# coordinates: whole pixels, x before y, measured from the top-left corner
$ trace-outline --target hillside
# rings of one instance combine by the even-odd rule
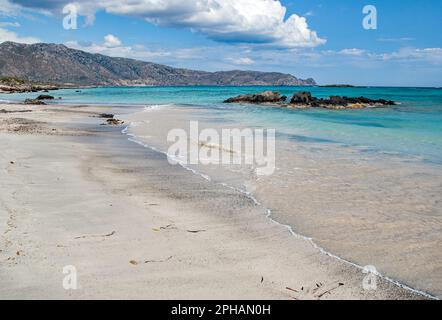
[[[251,85],[316,85],[314,79],[302,80],[288,74],[250,71],[237,71],[209,72],[181,69],[153,63],[124,58],[118,58],[97,54],[93,54],[69,48],[63,45],[42,43],[29,45],[10,42],[0,43],[0,77],[13,77],[26,80],[64,85],[93,86],[121,86],[144,85],[160,85],[164,86],[173,85],[234,85],[238,86]]]

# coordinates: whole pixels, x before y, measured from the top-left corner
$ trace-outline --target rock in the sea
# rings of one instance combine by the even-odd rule
[[[54,98],[53,96],[49,95],[40,95],[35,99],[38,100],[53,100]]]
[[[327,99],[314,97],[310,92],[304,91],[296,92],[290,100],[289,105],[285,104],[287,97],[281,95],[280,93],[272,91],[266,91],[259,93],[242,95],[225,100],[224,103],[235,103],[270,104],[292,108],[315,108],[338,109],[357,109],[370,107],[389,106],[397,104],[394,101],[381,99],[374,100],[364,97],[356,97],[356,98],[341,96],[332,96]]]
[[[24,104],[31,105],[45,105],[45,103],[43,101],[35,99],[26,99],[24,102]]]
[[[299,108],[314,107],[318,107],[330,109],[353,109],[364,108],[372,106],[388,106],[397,104],[394,101],[381,99],[375,100],[370,99],[365,97],[359,97],[355,98],[342,96],[332,96],[328,99],[318,98],[312,96],[310,92],[296,92],[293,96],[290,102],[290,107]]]
[[[317,100],[317,98],[315,98],[310,94],[312,93],[308,92],[302,91],[303,92],[299,92],[295,93],[291,99],[290,104],[310,104]]]
[[[224,101],[226,103],[252,103],[256,104],[267,103],[279,103],[283,102],[288,98],[286,97],[281,95],[280,93],[272,91],[259,92],[261,93],[241,95],[236,97],[230,98]]]

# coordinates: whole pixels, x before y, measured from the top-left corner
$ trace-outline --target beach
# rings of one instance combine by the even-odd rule
[[[122,107],[77,105],[28,106],[15,104],[1,104],[0,111],[0,140],[2,145],[0,183],[0,299],[286,299],[426,299],[431,297],[378,276],[376,290],[367,290],[362,286],[367,275],[357,266],[329,254],[307,238],[295,235],[284,225],[268,217],[266,207],[259,205],[244,193],[206,179],[181,166],[169,164],[164,154],[129,140],[130,136],[123,133],[132,114]],[[63,286],[65,266],[74,266],[77,272],[78,286],[77,290],[66,290]],[[126,123],[116,126],[106,125],[101,113],[119,114]]]

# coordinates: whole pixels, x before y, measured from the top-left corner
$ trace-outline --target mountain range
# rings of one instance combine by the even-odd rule
[[[13,77],[26,80],[60,85],[85,86],[145,86],[200,85],[236,86],[257,85],[279,85],[283,86],[316,85],[315,79],[302,80],[292,75],[274,72],[243,71],[239,70],[214,72],[199,71],[172,67],[154,63],[125,58],[111,57],[100,54],[94,54],[70,48],[61,44],[25,44],[10,42],[3,42],[0,46],[0,77]]]

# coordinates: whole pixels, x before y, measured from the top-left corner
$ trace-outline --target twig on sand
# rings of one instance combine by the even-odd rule
[[[166,258],[161,260],[147,260],[143,262],[141,262],[134,260],[129,261],[129,263],[133,265],[137,265],[141,263],[147,264],[150,263],[159,263],[166,262],[172,259],[173,257],[174,256],[170,256]]]
[[[190,233],[195,233],[206,232],[206,230],[185,230]]]
[[[312,292],[314,294],[320,289],[324,286],[323,285],[320,281],[319,283],[316,283],[316,288],[313,289]]]
[[[145,264],[150,263],[159,263],[166,262],[172,259],[173,257],[174,256],[170,256],[166,258],[161,260],[148,260],[144,261]]]
[[[157,232],[163,230],[168,230],[177,229],[173,224],[169,224],[169,225],[158,227],[160,228],[153,228],[152,230]]]
[[[300,292],[296,290],[289,287],[286,287],[286,290],[292,291],[293,292],[298,293]]]
[[[316,296],[317,298],[321,298],[322,297],[326,294],[330,294],[331,292],[344,285],[344,283],[338,283],[338,285],[328,290],[327,290]]]
[[[78,239],[91,238],[108,237],[112,236],[117,232],[113,231],[111,233],[102,235],[87,235],[75,237],[74,239]]]

